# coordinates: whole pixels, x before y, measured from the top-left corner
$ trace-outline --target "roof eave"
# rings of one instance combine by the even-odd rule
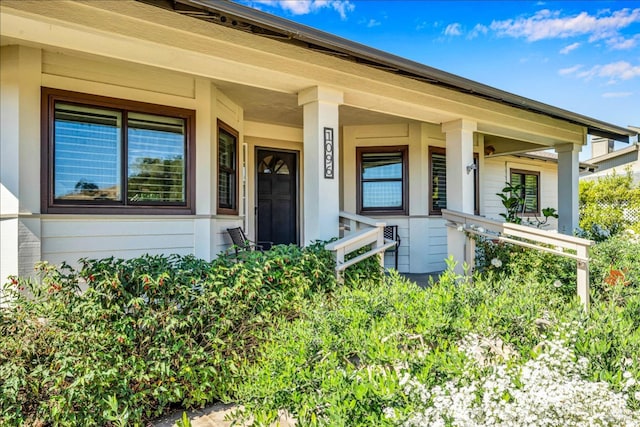
[[[157,0],[138,0],[165,8],[169,4],[180,5],[209,12],[220,13],[282,35],[284,39],[296,40],[315,45],[378,65],[382,69],[394,70],[410,78],[414,78],[429,84],[441,85],[457,91],[508,105],[520,109],[537,113],[586,127],[588,134],[629,143],[631,137],[637,135],[635,131],[530,99],[468,79],[355,42],[245,6],[230,1],[192,0],[164,0],[165,6]],[[228,26],[233,26],[233,21],[227,21]]]

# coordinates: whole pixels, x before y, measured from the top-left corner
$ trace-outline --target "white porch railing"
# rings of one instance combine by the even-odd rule
[[[589,309],[589,250],[595,243],[593,241],[512,223],[505,223],[481,217],[450,210],[442,210],[443,218],[447,220],[447,226],[455,228],[465,233],[477,235],[520,246],[534,249],[577,260],[577,293],[585,309]],[[475,258],[475,241],[467,237],[465,251],[465,261],[473,270]],[[525,241],[516,239],[525,239]],[[550,247],[541,245],[550,245]]]
[[[326,245],[325,249],[334,252],[336,263],[335,271],[338,278],[340,278],[342,273],[346,268],[372,256],[377,255],[382,268],[384,263],[382,255],[387,249],[396,245],[395,241],[384,238],[384,232],[385,222],[376,220],[371,218],[342,211],[339,215],[340,219],[340,224],[341,238]],[[370,245],[370,249],[366,252],[345,261],[347,255]]]

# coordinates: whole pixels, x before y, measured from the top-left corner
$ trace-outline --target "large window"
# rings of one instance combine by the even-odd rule
[[[447,209],[447,203],[446,182],[447,178],[446,173],[446,149],[437,147],[429,147],[429,154],[430,187],[429,200],[429,215],[442,215],[442,209]],[[479,158],[478,153],[474,153],[473,160],[475,167],[473,170],[474,176],[474,213],[478,216],[480,211],[479,194]]]
[[[358,165],[357,180],[357,201],[359,213],[376,214],[399,214],[406,215],[408,211],[408,162],[406,146],[393,146],[391,147],[358,147],[356,151]]]
[[[218,186],[217,201],[218,199],[217,212],[220,214],[238,215],[238,210],[238,133],[233,129],[222,122],[218,120]]]
[[[58,90],[42,88],[43,114],[43,213],[136,213],[142,210],[152,213],[193,213],[194,172],[192,163],[194,156],[193,128],[195,115],[193,111]]]
[[[520,196],[524,201],[523,205],[519,207],[518,211],[522,214],[530,214],[535,215],[539,214],[539,172],[511,169],[510,172],[510,182],[512,186],[519,185],[521,191]]]

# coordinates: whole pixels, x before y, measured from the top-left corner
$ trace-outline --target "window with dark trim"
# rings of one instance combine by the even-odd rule
[[[524,215],[539,215],[539,202],[540,192],[539,183],[540,173],[538,172],[514,169],[510,169],[510,181],[511,185],[521,185],[521,192],[520,197],[524,199],[524,203],[519,207],[518,212]]]
[[[364,214],[377,214],[404,215],[408,214],[408,155],[407,146],[389,146],[385,147],[356,147],[357,167],[357,212]]]
[[[136,213],[189,214],[194,212],[193,205],[195,185],[194,161],[195,155],[195,111],[47,88],[42,88],[42,213]]]
[[[217,160],[218,172],[217,207],[217,212],[221,214],[238,215],[238,132],[219,120],[218,122],[218,162]]]
[[[438,147],[429,147],[429,168],[430,180],[429,203],[429,215],[442,215],[442,209],[447,209],[446,179],[447,181],[446,170],[446,149]],[[479,186],[479,157],[478,153],[473,153],[473,161],[476,166],[473,171],[474,175],[474,214],[480,215]]]

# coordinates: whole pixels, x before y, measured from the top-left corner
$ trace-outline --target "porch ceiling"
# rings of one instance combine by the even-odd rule
[[[303,128],[303,108],[299,106],[297,94],[291,94],[243,85],[225,81],[214,81],[215,85],[227,96],[243,108],[245,120],[266,123]],[[339,118],[341,126],[407,123],[409,119],[392,115],[341,105]]]
[[[484,134],[484,142],[485,154],[494,156],[505,155],[520,153],[531,152],[549,149],[549,145],[542,145],[519,140]]]

